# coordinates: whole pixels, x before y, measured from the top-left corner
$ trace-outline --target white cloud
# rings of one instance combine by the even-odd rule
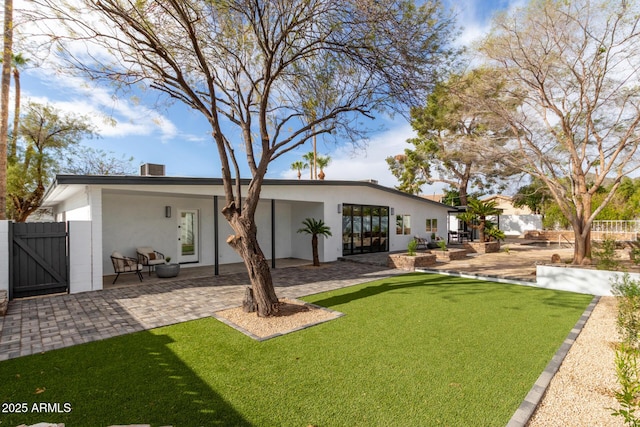
[[[476,42],[480,41],[483,37],[487,35],[491,28],[492,19],[495,14],[499,12],[505,11],[509,12],[525,5],[525,0],[493,0],[489,1],[483,0],[460,0],[452,2],[451,6],[457,18],[458,25],[462,27],[462,32],[456,41],[456,45],[471,47]]]
[[[77,77],[70,77],[60,78],[54,75],[47,74],[46,70],[40,69],[33,72],[36,78],[46,83],[49,89],[44,96],[28,93],[24,94],[25,98],[37,102],[50,104],[64,112],[84,115],[88,117],[101,136],[107,138],[124,138],[130,136],[154,136],[163,142],[178,138],[195,141],[203,137],[182,133],[178,128],[169,118],[158,111],[129,99],[115,97],[107,88],[96,86],[89,86],[84,79]]]

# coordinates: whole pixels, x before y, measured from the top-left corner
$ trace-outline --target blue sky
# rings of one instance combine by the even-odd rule
[[[137,93],[135,99],[129,94],[115,94],[111,87],[95,87],[79,78],[62,77],[51,70],[40,68],[26,68],[21,75],[23,101],[31,100],[51,104],[60,109],[89,116],[99,131],[100,138],[81,142],[81,144],[114,153],[118,158],[122,155],[133,156],[135,165],[143,163],[157,163],[166,165],[166,174],[173,176],[220,177],[217,152],[211,139],[208,126],[200,114],[179,103],[156,106],[158,95],[152,91]],[[331,155],[332,162],[325,170],[328,179],[352,180],[375,179],[382,185],[393,187],[398,183],[388,170],[385,158],[402,152],[407,147],[406,140],[414,135],[410,125],[401,117],[390,118],[380,115],[370,126],[377,129],[382,125],[384,130],[371,134],[366,150],[353,151],[352,146],[318,141],[318,153]],[[492,15],[513,5],[516,1],[498,0],[465,0],[455,2],[459,23],[463,30],[459,43],[464,46],[483,34],[488,28]],[[295,178],[297,174],[289,166],[312,148],[310,143],[280,158],[270,166],[267,176],[271,178]],[[423,187],[424,194],[439,192],[442,186]]]

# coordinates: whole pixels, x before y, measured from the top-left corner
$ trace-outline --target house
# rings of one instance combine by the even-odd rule
[[[499,195],[491,195],[493,196],[488,196],[481,199],[484,202],[490,202],[492,201],[496,203],[496,208],[503,210],[501,215],[530,215],[534,214],[528,206],[516,207],[513,204],[513,200],[511,196]]]
[[[51,209],[57,221],[91,221],[84,229],[91,261],[91,282],[74,291],[102,289],[102,275],[114,273],[110,257],[113,250],[135,257],[137,247],[150,246],[170,257],[187,268],[191,266],[215,266],[243,261],[226,243],[226,238],[234,233],[220,212],[225,202],[221,178],[172,177],[160,175],[111,176],[58,175],[44,196],[43,206]],[[336,261],[339,257],[355,254],[404,250],[414,235],[426,237],[434,233],[442,238],[447,236],[447,213],[452,207],[378,185],[370,181],[311,181],[266,179],[264,183],[256,216],[259,243],[266,257],[274,262],[279,258],[313,259],[309,235],[297,233],[304,219],[310,217],[323,220],[331,229],[333,236],[319,240],[320,262]],[[241,181],[245,188],[249,181]]]

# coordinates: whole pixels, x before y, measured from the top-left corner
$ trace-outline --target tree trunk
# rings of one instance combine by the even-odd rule
[[[4,7],[3,57],[0,95],[0,220],[6,219],[7,187],[7,152],[9,95],[11,74],[13,35],[13,0],[5,0]]]
[[[318,250],[318,239],[317,235],[314,234],[312,237],[312,243],[313,261],[313,265],[316,266],[320,266]]]
[[[591,229],[585,230],[586,226],[580,223],[573,223],[574,237],[574,257],[572,263],[576,265],[591,264]]]
[[[479,239],[481,243],[484,243],[485,241],[485,232],[484,234],[485,226],[486,222],[485,219],[481,218],[477,227],[479,232]]]
[[[20,79],[20,74],[18,68],[18,64],[15,64],[13,71],[15,88],[14,114],[12,132],[10,144],[8,147],[8,152],[7,157],[10,164],[14,163],[16,159],[17,151],[17,142],[19,135],[20,98],[21,94]]]
[[[230,220],[230,224],[236,234],[228,237],[227,241],[241,256],[244,261],[248,273],[253,295],[253,300],[259,317],[268,317],[272,315],[277,311],[278,305],[278,299],[274,289],[269,265],[257,241],[257,230],[254,222],[247,219],[236,213]]]
[[[586,185],[581,184],[582,192],[582,197],[576,207],[577,211],[571,222],[574,230],[574,241],[575,243],[573,264],[580,265],[591,263],[591,225],[588,221],[592,211],[592,201],[590,196],[587,192]],[[584,179],[580,181],[584,184]]]

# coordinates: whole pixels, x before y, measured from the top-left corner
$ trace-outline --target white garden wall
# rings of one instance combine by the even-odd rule
[[[532,215],[500,215],[499,217],[500,229],[508,236],[523,236],[526,231],[542,229],[542,215]]]
[[[625,273],[619,272],[559,266],[539,265],[536,270],[536,285],[534,286],[550,289],[562,290],[586,294],[602,296],[607,296],[612,295],[611,290],[611,286],[616,277],[621,278]],[[628,273],[632,280],[640,281],[640,274],[636,273]]]
[[[10,261],[9,256],[9,221],[3,219],[0,223],[0,290],[5,290],[8,294],[9,288],[9,265]]]

